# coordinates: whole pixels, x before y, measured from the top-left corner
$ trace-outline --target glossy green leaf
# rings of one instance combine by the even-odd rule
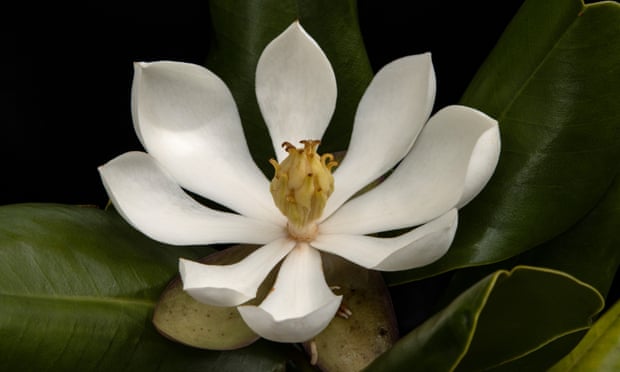
[[[579,220],[601,199],[617,172],[620,159],[620,107],[617,103],[620,89],[620,4],[611,2],[583,5],[580,0],[528,0],[523,5],[463,96],[462,103],[479,109],[498,119],[502,138],[502,151],[497,171],[484,191],[469,205],[462,210],[456,240],[447,255],[434,264],[422,269],[390,275],[391,283],[403,282],[456,268],[482,264],[502,260],[527,250],[560,234]]]
[[[617,233],[617,228],[620,224],[620,180],[617,178],[603,200],[583,219],[567,232],[554,239],[519,256],[497,264],[460,270],[455,273],[446,292],[446,299],[456,297],[469,286],[493,271],[518,265],[533,265],[563,271],[594,287],[603,295],[608,292],[620,262],[620,237]],[[502,365],[502,370],[539,370],[549,365],[549,361],[557,360],[568,352],[579,342],[582,331],[567,335],[558,335],[558,340],[545,346],[534,353]],[[573,305],[566,308],[572,309]]]
[[[589,371],[610,372],[620,370],[620,325],[620,301],[613,305],[593,326],[574,350],[550,369],[549,372]]]
[[[290,346],[259,342],[250,347],[227,354],[203,351],[171,342],[157,333],[151,323],[151,316],[157,299],[170,278],[176,274],[179,256],[194,258],[209,252],[209,248],[186,248],[169,246],[152,241],[133,229],[115,214],[93,208],[45,204],[0,206],[0,351],[0,366],[6,371],[65,371],[69,370],[108,371],[164,370],[169,371],[228,371],[247,370],[248,366],[262,370],[284,370],[286,361],[292,357],[304,361]]]
[[[564,271],[595,287],[603,294],[607,294],[620,264],[620,235],[617,230],[620,225],[620,176],[618,176],[601,202],[583,219],[567,232],[548,242],[527,252],[517,259],[522,263],[548,267]]]
[[[519,266],[509,272],[501,270],[487,276],[460,295],[445,308],[396,343],[392,349],[381,356],[369,367],[369,371],[405,370],[412,371],[466,371],[491,369],[532,354],[544,347],[555,342],[561,337],[581,332],[589,327],[592,318],[602,309],[603,299],[594,288],[562,272],[542,268]]]
[[[534,371],[542,371],[568,353],[583,337],[587,330],[583,329],[572,332],[564,335],[560,335],[555,339],[535,350],[517,359],[513,359],[505,363],[489,369],[486,371],[493,372],[511,372]]]
[[[358,24],[356,0],[267,0],[263,1],[225,0],[210,1],[214,38],[206,66],[223,79],[231,90],[238,106],[250,149],[256,163],[271,176],[272,169],[267,160],[274,154],[255,96],[254,83],[257,61],[265,46],[297,19],[317,42],[326,54],[336,74],[338,89],[337,107],[321,146],[323,152],[333,152],[347,148],[356,107],[373,74],[364,47]]]
[[[526,264],[542,266],[564,271],[589,284],[596,288],[602,295],[606,295],[614,279],[620,263],[620,236],[617,232],[620,221],[620,177],[616,177],[615,181],[603,200],[583,219],[567,232],[552,240],[523,254],[511,261]],[[546,358],[524,358],[507,365],[508,370],[536,370],[548,365],[549,361],[556,360],[567,353],[580,341],[581,337],[573,337],[569,339],[564,336],[562,348],[558,348],[557,345],[547,345],[541,352]],[[454,281],[462,280],[463,276],[455,276]],[[600,370],[594,368],[585,370]]]
[[[613,281],[620,263],[620,235],[616,232],[620,223],[620,177],[616,177],[614,182],[604,197],[594,209],[568,231],[542,245],[511,259],[496,264],[464,269],[454,272],[446,298],[452,298],[483,277],[494,271],[520,265],[540,266],[562,271],[570,274],[596,288],[601,294],[606,295]]]

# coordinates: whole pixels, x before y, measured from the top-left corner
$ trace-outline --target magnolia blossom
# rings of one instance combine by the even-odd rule
[[[258,62],[255,80],[257,100],[271,138],[277,159],[271,159],[276,174],[271,184],[251,159],[236,106],[228,87],[213,73],[198,65],[166,61],[136,64],[132,92],[132,113],[136,133],[147,152],[127,152],[99,168],[106,189],[116,208],[130,224],[153,239],[176,245],[227,243],[249,243],[263,246],[239,262],[231,265],[206,265],[181,258],[180,269],[185,291],[199,301],[220,306],[236,306],[249,327],[264,338],[282,342],[306,342],[325,328],[339,309],[342,298],[332,292],[323,275],[321,252],[334,254],[369,269],[391,271],[425,266],[446,254],[457,228],[457,209],[469,202],[485,185],[496,167],[500,150],[499,130],[496,121],[479,111],[463,106],[448,106],[430,117],[435,94],[435,78],[430,54],[408,56],[389,63],[376,74],[359,103],[346,156],[337,167],[331,155],[316,152],[336,105],[336,77],[325,54],[296,21],[266,47]],[[243,305],[255,297],[259,286],[273,268],[282,261],[273,289],[259,306]],[[215,210],[195,201],[185,189],[227,207],[230,211]],[[396,237],[379,238],[372,233],[416,227]],[[393,173],[370,191],[358,192],[393,168]]]

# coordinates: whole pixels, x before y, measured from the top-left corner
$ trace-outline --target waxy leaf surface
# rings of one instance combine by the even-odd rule
[[[612,2],[583,5],[580,0],[530,1],[525,2],[464,94],[461,103],[481,110],[499,120],[502,143],[502,151],[498,167],[491,181],[479,196],[461,211],[456,239],[448,254],[434,264],[418,270],[398,273],[388,276],[391,283],[404,282],[457,268],[499,261],[516,255],[553,238],[568,229],[594,207],[609,187],[617,172],[620,159],[620,106],[616,103],[620,92],[620,4]]]
[[[150,319],[157,299],[169,280],[176,274],[179,256],[195,258],[210,252],[209,248],[185,248],[166,245],[152,241],[126,224],[118,215],[93,208],[46,204],[0,206],[0,351],[0,365],[7,371],[64,371],[69,370],[112,371],[160,370],[173,371],[222,371],[245,370],[249,367],[267,371],[284,370],[286,361],[303,355],[286,345],[258,342],[247,348],[227,353],[194,349],[169,341],[155,331]]]
[[[382,355],[369,367],[369,371],[409,370],[414,371],[461,371],[500,369],[505,365],[526,358],[546,346],[557,342],[560,336],[569,337],[575,333],[579,335],[590,326],[591,320],[603,308],[603,299],[594,288],[562,272],[543,268],[520,266],[510,271],[501,270],[487,276],[465,291],[442,310],[397,342],[391,350]],[[551,358],[540,358],[539,371],[548,368],[555,360]],[[556,345],[560,350],[566,352],[563,344]]]

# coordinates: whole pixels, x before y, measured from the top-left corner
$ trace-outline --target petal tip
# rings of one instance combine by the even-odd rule
[[[399,61],[406,62],[410,64],[411,68],[419,68],[418,66],[422,65],[422,66],[426,65],[429,69],[433,68],[432,52],[425,52],[423,53],[405,56],[395,60],[391,63]]]
[[[203,303],[215,306],[231,307],[239,305],[248,301],[255,297],[255,294],[247,293],[242,292],[233,288],[229,288],[217,286],[205,286],[201,281],[201,273],[207,265],[180,258],[179,261],[179,270],[184,291],[197,301]]]
[[[301,24],[300,20],[297,18],[296,20],[292,22],[292,24],[288,27],[290,28],[292,27],[303,30],[303,26]]]
[[[430,230],[428,234],[419,240],[424,243],[420,245],[420,249],[409,252],[405,249],[396,251],[377,264],[373,269],[381,271],[397,271],[413,269],[428,265],[438,260],[446,254],[451,246],[455,236],[458,224],[458,212],[455,207],[438,218],[419,228],[425,230]],[[414,257],[409,254],[414,252]]]
[[[423,60],[428,61],[427,62],[432,64],[432,53],[429,51],[422,53],[414,56],[418,56],[418,58],[425,59]]]
[[[267,125],[278,161],[283,161],[283,154],[279,145],[285,141],[294,142],[307,138],[321,139],[334,113],[337,97],[337,84],[333,69],[326,55],[317,42],[305,31],[300,22],[296,20],[267,45],[261,54],[256,67],[255,86],[259,108]]]
[[[282,33],[281,35],[283,35],[289,33],[296,33],[300,35],[302,35],[306,37],[311,38],[302,25],[299,19],[297,19],[290,24]]]
[[[342,296],[335,296],[321,307],[303,316],[299,317],[279,320],[263,308],[256,306],[239,306],[237,309],[246,323],[251,329],[262,337],[269,340],[277,342],[294,343],[308,341],[324,330],[330,323],[337,311],[342,300]]]
[[[138,72],[139,71],[145,69],[150,65],[153,63],[141,61],[136,61],[134,62],[133,63],[134,71]]]

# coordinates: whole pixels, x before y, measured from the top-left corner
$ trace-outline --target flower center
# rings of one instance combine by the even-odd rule
[[[270,185],[270,189],[274,202],[279,209],[288,219],[288,227],[290,235],[297,240],[310,241],[316,236],[318,228],[315,222],[321,215],[328,199],[334,189],[334,179],[331,173],[332,168],[336,166],[337,162],[333,160],[333,155],[328,153],[319,156],[316,150],[321,141],[317,140],[302,140],[303,148],[297,148],[288,142],[284,142],[282,146],[289,154],[280,164],[275,159],[269,159],[275,170],[275,174]]]

